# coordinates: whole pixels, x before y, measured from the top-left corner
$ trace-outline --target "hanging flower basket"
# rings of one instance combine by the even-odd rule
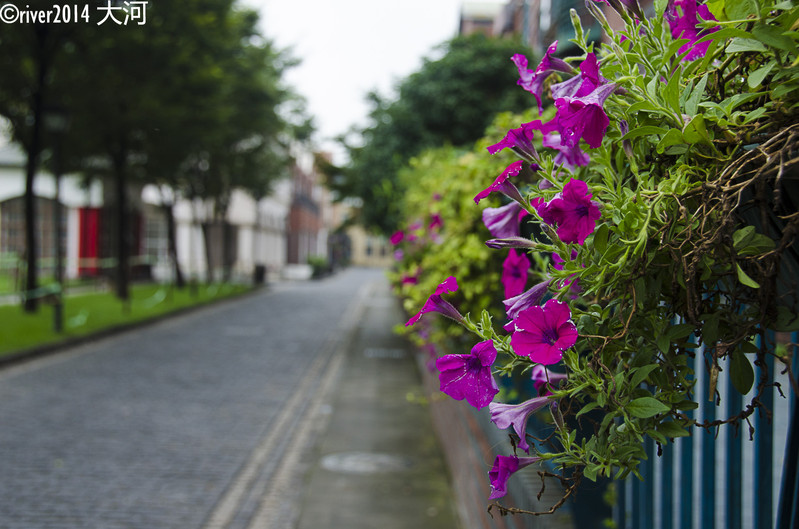
[[[790,2],[718,0],[703,6],[694,0],[655,1],[655,17],[646,17],[635,0],[604,2],[620,13],[625,28],[612,29],[597,1],[586,4],[604,30],[605,43],[598,47],[587,41],[579,17],[572,11],[577,56],[561,58],[555,41],[534,70],[521,54],[514,57],[521,87],[531,93],[540,118],[514,128],[488,150],[499,157],[511,152],[511,164],[474,201],[502,194],[506,205],[486,209],[482,217],[493,238],[485,244],[508,254],[502,278],[506,291],[522,275],[536,278],[535,286],[505,299],[506,317],[499,321],[485,310],[475,321],[446,300],[457,287],[455,277],[445,280],[409,325],[430,311],[444,314],[478,336],[471,355],[447,355],[438,359],[443,392],[479,407],[487,406],[497,427],[508,430],[516,452],[499,455],[490,474],[493,505],[503,513],[518,511],[501,505],[507,479],[522,467],[544,463],[557,470],[569,496],[581,481],[637,475],[647,437],[662,445],[697,429],[744,423],[761,406],[760,395],[769,386],[766,378],[755,380],[753,367],[776,350],[765,338],[766,330],[799,330],[799,248],[795,243],[799,229],[799,148],[799,66],[797,22],[799,7]],[[754,389],[754,396],[732,415],[700,424],[688,413],[704,398],[720,399],[716,386],[722,375],[743,395]],[[497,399],[495,375],[537,377],[539,392],[514,407]],[[555,428],[551,438],[537,441],[525,432],[530,414],[550,412]],[[709,395],[696,395],[688,358],[705,357],[697,366],[709,372]]]

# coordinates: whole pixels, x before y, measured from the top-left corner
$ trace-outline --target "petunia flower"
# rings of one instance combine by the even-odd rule
[[[512,426],[519,438],[518,447],[526,452],[530,449],[526,439],[526,424],[530,415],[541,409],[551,402],[550,397],[546,396],[537,397],[515,405],[491,402],[489,408],[491,415],[491,420],[499,429],[503,430]]]
[[[569,97],[561,97],[555,100],[555,105],[557,109],[556,117],[559,131],[561,135],[561,143],[566,146],[574,147],[578,145],[580,138],[584,139],[591,148],[599,148],[609,123],[609,119],[603,108],[604,102],[616,90],[616,85],[611,83],[600,86],[585,96]]]
[[[530,262],[524,253],[517,253],[515,249],[511,249],[503,263],[503,269],[501,279],[504,289],[505,298],[510,298],[519,295],[525,290]]]
[[[490,248],[496,249],[515,248],[520,248],[531,249],[537,247],[537,243],[528,238],[520,237],[510,237],[506,238],[490,239],[484,243]]]
[[[590,163],[590,155],[584,151],[579,145],[572,146],[564,145],[560,133],[550,133],[543,135],[542,141],[543,146],[557,150],[558,152],[553,161],[557,165],[563,166],[570,171],[574,171],[577,167],[586,166]]]
[[[527,214],[517,202],[512,202],[504,206],[497,208],[485,208],[482,213],[482,218],[485,225],[489,231],[494,237],[499,238],[518,237],[520,234],[520,219]]]
[[[507,482],[512,474],[523,468],[541,460],[541,457],[527,457],[505,456],[497,455],[492,467],[488,474],[491,488],[490,500],[501,498],[507,494]]]
[[[538,161],[538,154],[533,144],[535,127],[532,123],[524,123],[518,128],[509,130],[501,141],[488,147],[487,150],[493,155],[505,148],[511,149],[523,159],[529,163],[534,164]]]
[[[539,305],[541,301],[548,291],[551,280],[547,280],[535,285],[526,291],[516,296],[504,300],[503,303],[508,316],[512,321],[518,316],[520,312],[534,306]]]
[[[436,288],[434,294],[429,297],[420,311],[406,322],[406,327],[414,325],[423,315],[429,312],[438,312],[463,324],[465,320],[455,307],[441,297],[444,293],[457,291],[458,287],[456,277],[450,276]]]
[[[439,371],[440,390],[456,400],[465,400],[476,408],[481,409],[490,403],[499,390],[491,372],[491,367],[498,354],[492,340],[486,340],[475,345],[472,349],[470,354],[452,354],[441,357],[436,361],[436,366]]]
[[[392,234],[389,240],[392,245],[396,245],[400,243],[405,237],[405,235],[403,231],[402,230],[398,230]]]
[[[441,216],[437,213],[433,213],[428,227],[429,230],[437,230],[443,225],[443,221]]]
[[[543,396],[552,395],[547,386],[555,387],[568,378],[566,374],[553,372],[542,365],[538,364],[532,368],[531,375],[536,394],[541,395],[542,389],[546,390]]]
[[[520,312],[514,320],[515,329],[511,338],[511,346],[516,354],[528,357],[535,362],[545,365],[555,364],[561,360],[564,351],[575,344],[578,334],[576,327],[571,320],[571,311],[567,305],[555,299],[549,299],[544,306],[534,306]]]
[[[688,39],[689,43],[684,44],[678,51],[678,55],[690,51],[682,60],[691,61],[705,56],[709,47],[709,41],[696,44],[702,38],[720,29],[720,27],[706,28],[697,27],[700,21],[717,21],[705,4],[697,5],[696,0],[669,0],[667,8],[664,15],[669,24],[673,39]]]
[[[474,202],[479,203],[482,199],[487,197],[492,191],[499,191],[520,204],[524,202],[520,192],[516,186],[507,179],[511,176],[519,175],[524,163],[521,159],[509,165],[495,180],[491,185],[479,193],[474,198]],[[534,170],[539,169],[536,164]]]
[[[601,216],[601,212],[596,202],[592,200],[592,194],[583,180],[573,179],[564,185],[563,191],[554,197],[542,210],[538,210],[539,214],[546,223],[558,225],[556,232],[561,242],[583,244],[587,236],[593,233],[597,221]]]
[[[579,65],[580,74],[560,83],[554,84],[550,89],[553,98],[557,100],[558,98],[569,97],[577,98],[587,96],[601,86],[608,84],[610,82],[600,74],[598,61],[594,53],[588,53],[585,60]]]
[[[545,81],[552,74],[559,71],[569,73],[575,71],[568,63],[554,56],[557,49],[557,41],[554,41],[549,47],[545,53],[544,57],[534,71],[527,68],[528,64],[527,58],[523,55],[517,54],[512,57],[512,61],[516,64],[520,77],[516,84],[521,86],[526,90],[534,95],[538,104],[539,115],[543,112],[542,95]]]

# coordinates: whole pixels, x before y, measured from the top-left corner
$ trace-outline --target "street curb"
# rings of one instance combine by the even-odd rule
[[[179,308],[169,312],[133,322],[119,324],[85,335],[72,337],[22,350],[0,357],[0,370],[23,364],[33,360],[56,354],[66,349],[96,341],[130,331],[156,324],[171,318],[214,307],[230,302],[236,301],[268,290],[268,286],[257,286],[248,291],[218,299],[207,301],[194,305]]]

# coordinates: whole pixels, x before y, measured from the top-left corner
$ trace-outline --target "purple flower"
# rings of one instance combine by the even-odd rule
[[[403,231],[402,230],[398,230],[392,234],[389,240],[392,245],[396,245],[398,244],[404,239],[405,235]]]
[[[521,86],[526,90],[534,95],[538,104],[539,116],[543,111],[542,96],[545,80],[553,73],[558,71],[570,73],[574,71],[572,67],[564,61],[554,56],[557,48],[557,41],[554,41],[547,50],[542,60],[534,71],[527,69],[528,61],[526,57],[518,53],[512,57],[512,61],[516,64],[520,77],[516,84]]]
[[[511,338],[511,346],[516,354],[528,357],[535,362],[545,365],[555,364],[561,360],[564,351],[575,344],[578,336],[576,327],[571,320],[571,312],[567,305],[555,299],[551,299],[543,306],[534,306],[520,312],[514,320],[515,330]]]
[[[533,144],[535,128],[532,123],[525,123],[518,128],[509,130],[504,138],[499,142],[486,148],[491,155],[495,154],[505,148],[510,148],[526,161],[534,165],[538,159],[538,155]]]
[[[550,88],[553,99],[557,99],[565,97],[571,97],[576,98],[583,97],[591,93],[601,86],[610,82],[599,73],[599,63],[594,53],[588,53],[586,58],[580,65],[580,74],[560,83],[554,85]]]
[[[484,243],[490,248],[496,249],[515,248],[526,248],[531,249],[537,246],[535,242],[527,238],[519,237],[508,237],[510,238],[492,239],[488,240]]]
[[[616,88],[616,84],[604,84],[585,96],[569,97],[560,97],[554,102],[557,109],[556,119],[561,136],[561,144],[571,147],[576,147],[581,137],[593,148],[599,147],[605,134],[609,121],[603,107],[604,102]]]
[[[519,437],[518,447],[526,452],[530,449],[526,439],[526,424],[529,416],[549,404],[552,400],[547,396],[533,398],[520,404],[513,405],[493,402],[489,404],[489,408],[491,415],[491,420],[499,429],[503,430],[512,426],[515,432]]]
[[[540,304],[550,285],[551,280],[547,280],[537,284],[526,291],[516,296],[510,298],[503,301],[508,317],[513,320],[517,317],[520,312],[529,308]]]
[[[543,146],[557,150],[559,152],[554,159],[554,164],[562,166],[571,171],[580,166],[587,166],[590,161],[590,155],[582,150],[579,145],[572,146],[564,145],[560,133],[550,133],[543,136]]]
[[[541,457],[528,457],[504,456],[498,455],[489,473],[489,479],[491,487],[491,493],[489,497],[492,500],[500,498],[507,494],[507,482],[511,475],[517,471],[533,463],[540,461]]]
[[[499,191],[519,203],[525,202],[515,185],[508,181],[508,177],[518,175],[523,166],[524,162],[520,160],[509,165],[495,180],[491,185],[479,193],[474,198],[474,202],[479,203],[482,199],[487,197],[492,191]],[[538,167],[536,164],[535,168],[537,171]]]
[[[518,237],[520,234],[519,220],[528,213],[522,209],[519,203],[512,202],[504,206],[497,208],[485,208],[482,213],[482,218],[485,225],[489,231],[494,237],[499,238]]]
[[[528,258],[522,253],[517,253],[515,249],[511,249],[503,263],[503,270],[501,279],[504,289],[505,298],[510,298],[521,294],[524,290],[526,285],[528,272],[530,265]]]
[[[538,364],[532,368],[531,377],[537,394],[541,395],[542,389],[545,390],[544,396],[552,395],[547,386],[557,386],[568,378],[566,374],[558,373],[554,373],[542,365]]]
[[[423,315],[429,312],[438,312],[459,322],[463,322],[465,318],[450,303],[442,299],[442,295],[446,292],[455,292],[458,288],[457,281],[454,276],[450,276],[436,288],[435,292],[428,299],[421,310],[406,323],[406,327],[414,325]]]
[[[433,213],[431,216],[431,220],[428,226],[429,231],[430,230],[435,230],[439,228],[443,225],[443,221],[439,213]]]
[[[558,193],[539,213],[547,224],[557,224],[557,236],[563,241],[561,242],[583,244],[587,236],[594,232],[596,222],[602,215],[596,202],[592,200],[592,194],[583,180],[573,179],[565,184],[562,193]]]
[[[682,60],[689,61],[704,57],[707,52],[710,42],[696,43],[702,38],[720,29],[718,26],[709,29],[698,27],[699,21],[717,21],[705,4],[697,5],[696,0],[669,0],[667,8],[664,14],[668,22],[674,39],[688,39],[689,43],[684,44],[678,51],[678,55],[690,51]]]
[[[440,390],[456,400],[465,400],[476,408],[481,409],[490,403],[499,390],[491,372],[491,366],[496,358],[497,352],[491,339],[475,344],[470,354],[450,354],[437,359],[436,366],[439,371]]]

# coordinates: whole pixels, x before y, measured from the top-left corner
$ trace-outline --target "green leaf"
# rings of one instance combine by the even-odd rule
[[[690,324],[677,324],[671,326],[667,329],[666,334],[669,338],[669,339],[674,341],[679,339],[686,338],[694,331],[695,327]]]
[[[760,106],[747,114],[747,115],[743,122],[745,124],[749,123],[758,119],[761,117],[769,110],[769,106]]]
[[[733,234],[733,247],[739,251],[748,245],[751,240],[756,232],[755,227],[750,225],[740,229],[736,230]]]
[[[584,406],[576,415],[575,417],[579,417],[584,414],[600,406],[599,403],[595,402],[590,402]]]
[[[667,354],[669,350],[670,346],[670,341],[667,335],[661,335],[656,338],[656,344],[658,348],[662,353]]]
[[[593,242],[594,247],[600,255],[604,254],[606,250],[609,234],[609,229],[606,224],[602,224],[596,231],[594,235]]]
[[[624,140],[628,140],[636,138],[641,136],[656,135],[666,134],[669,130],[669,129],[661,127],[647,125],[645,126],[641,126],[631,130],[620,139]]]
[[[696,115],[689,123],[685,125],[683,132],[683,137],[687,143],[693,144],[703,142],[709,144],[711,144],[705,124],[704,117],[701,115]]]
[[[796,44],[788,36],[784,35],[782,30],[777,27],[765,25],[760,25],[753,28],[752,32],[760,41],[769,46],[789,52],[795,52],[796,48]]]
[[[708,74],[706,73],[700,80],[692,91],[690,96],[685,103],[685,108],[687,113],[692,116],[697,114],[699,102],[703,96],[708,80]]]
[[[665,437],[672,438],[688,436],[690,435],[688,431],[682,426],[678,423],[673,421],[665,421],[667,422],[660,423],[657,427],[657,431],[664,435]]]
[[[650,364],[637,369],[636,370],[631,379],[631,387],[635,388],[639,386],[649,375],[653,371],[659,367],[657,364]]]
[[[730,0],[725,3],[725,13],[730,20],[743,20],[747,18],[751,15],[756,15],[758,11],[756,3],[751,0]]]
[[[684,400],[673,406],[677,409],[682,411],[686,411],[698,409],[699,405],[698,403],[690,400]]]
[[[675,72],[669,79],[663,91],[664,98],[674,112],[680,115],[681,111],[679,103],[679,97],[680,93],[679,88],[681,76]]]
[[[755,88],[761,84],[765,78],[771,71],[776,65],[776,61],[772,60],[765,65],[750,73],[747,80],[748,84],[750,88]]]
[[[760,288],[760,285],[745,273],[741,267],[740,264],[736,263],[737,272],[738,280],[743,284],[752,288]]]
[[[751,52],[766,52],[767,50],[766,46],[758,40],[736,37],[731,42],[726,49],[726,53]]]
[[[583,475],[590,480],[594,482],[596,481],[597,473],[597,468],[594,466],[589,465],[585,467],[583,471]]]
[[[724,10],[725,4],[725,0],[709,0],[706,5],[715,18],[720,21],[726,20],[725,12]]]
[[[743,395],[747,394],[753,386],[754,378],[754,371],[750,361],[741,350],[736,349],[731,354],[730,363],[730,379],[735,389]]]
[[[680,131],[676,129],[670,129],[661,139],[658,143],[656,149],[658,153],[662,154],[667,147],[674,145],[685,143],[685,141]]]
[[[668,412],[670,407],[652,397],[640,397],[629,402],[625,408],[628,413],[633,416],[639,418],[649,418],[659,414]]]

